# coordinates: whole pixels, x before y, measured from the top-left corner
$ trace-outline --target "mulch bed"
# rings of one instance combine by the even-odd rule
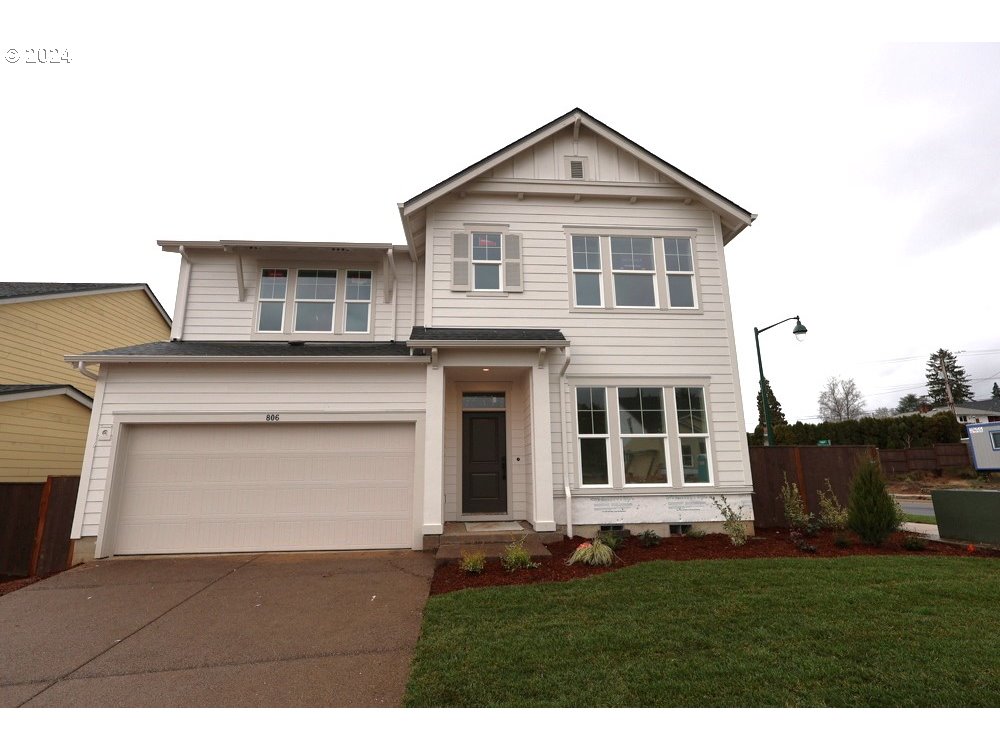
[[[0,577],[0,596],[7,594],[42,580],[42,577],[34,577],[9,579]]]
[[[792,544],[787,530],[761,530],[742,547],[734,547],[724,534],[711,534],[701,537],[674,536],[662,539],[657,547],[643,548],[637,537],[629,537],[617,551],[619,561],[609,568],[597,568],[580,564],[569,566],[565,562],[579,544],[587,540],[577,537],[546,545],[553,557],[537,560],[539,568],[506,572],[498,560],[489,560],[483,573],[476,575],[466,574],[459,569],[457,562],[450,562],[436,568],[431,587],[432,595],[468,588],[564,581],[598,575],[630,565],[656,560],[678,561],[712,559],[737,559],[783,557],[843,557],[855,555],[896,555],[1000,557],[1000,550],[996,550],[927,541],[925,550],[913,551],[903,548],[903,542],[910,534],[896,533],[880,547],[867,546],[849,534],[853,544],[843,549],[834,543],[837,536],[846,536],[841,532],[826,531],[806,540],[817,548],[817,552],[802,552]]]

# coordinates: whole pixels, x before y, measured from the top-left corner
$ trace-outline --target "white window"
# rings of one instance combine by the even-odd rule
[[[666,456],[666,429],[664,413],[663,389],[659,387],[619,387],[617,391],[623,467],[625,485],[666,485],[669,481]]]
[[[294,328],[294,332],[318,332],[331,333],[334,329],[334,311],[336,299],[337,275],[336,270],[300,270],[296,273]]]
[[[614,303],[616,307],[657,307],[653,244],[652,237],[620,237],[612,236],[610,240],[611,246],[611,261],[613,277]]]
[[[603,307],[602,280],[602,265],[599,236],[572,236],[572,258],[574,282],[574,299],[576,307]]]
[[[709,433],[704,389],[700,387],[680,387],[675,389],[675,395],[678,424],[678,441],[681,454],[684,484],[712,484],[709,454]]]
[[[690,238],[668,238],[663,239],[664,247],[668,302],[670,308],[696,308],[694,285],[694,274],[692,250],[692,244]]]
[[[498,232],[472,232],[472,243],[473,291],[502,291],[501,273],[503,262],[502,234]]]
[[[282,332],[284,323],[284,311],[287,288],[288,271],[284,269],[270,269],[266,268],[261,270],[260,288],[258,296],[258,323],[257,330],[261,332]]]
[[[1000,450],[1000,430],[994,430],[990,434],[993,450]]]
[[[611,487],[609,468],[609,448],[610,438],[606,392],[605,387],[577,387],[576,392],[580,462],[580,486]]]
[[[345,320],[345,332],[367,333],[369,331],[370,311],[372,295],[372,271],[347,271],[345,302],[346,307]]]

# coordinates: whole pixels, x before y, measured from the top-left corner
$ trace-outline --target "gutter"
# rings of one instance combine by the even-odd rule
[[[79,370],[96,381],[96,376],[82,369],[86,363],[255,363],[287,363],[294,362],[331,364],[340,363],[430,363],[430,357],[409,355],[377,356],[276,356],[269,355],[255,356],[141,355],[109,355],[105,356],[69,355],[63,359],[69,362],[76,362]]]
[[[573,538],[572,509],[572,496],[569,472],[569,449],[566,432],[566,423],[567,413],[566,396],[568,384],[565,375],[571,360],[571,353],[568,346],[565,350],[565,359],[559,374],[560,392],[560,433],[563,456],[563,475],[566,511],[566,538]]]
[[[414,349],[433,348],[561,348],[568,349],[570,344],[569,340],[483,340],[479,339],[473,340],[411,340],[406,342],[409,347]]]

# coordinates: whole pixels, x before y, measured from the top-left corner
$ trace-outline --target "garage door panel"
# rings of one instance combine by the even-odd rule
[[[286,425],[142,425],[128,428],[123,478],[117,495],[119,507],[113,551],[119,554],[409,547],[412,543],[413,515],[414,428],[412,424],[311,424]]]

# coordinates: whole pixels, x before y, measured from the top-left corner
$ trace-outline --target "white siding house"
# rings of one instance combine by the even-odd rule
[[[666,535],[674,524],[722,522],[713,500],[723,494],[750,519],[752,491],[723,249],[755,216],[580,110],[574,110],[398,206],[408,244],[160,241],[162,249],[180,255],[181,268],[171,341],[70,356],[69,361],[101,364],[73,536],[94,539],[96,555],[170,552],[425,547],[452,521],[519,520],[539,531],[593,532],[603,525],[653,526]]]

